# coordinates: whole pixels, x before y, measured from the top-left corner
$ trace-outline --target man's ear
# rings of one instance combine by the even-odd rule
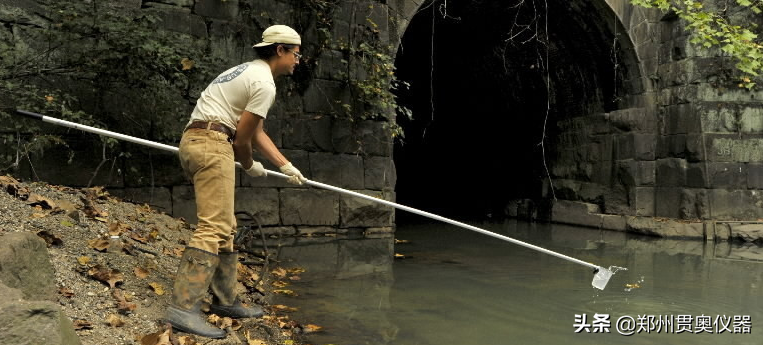
[[[277,45],[276,50],[278,56],[283,56],[285,53],[285,48],[281,45]]]

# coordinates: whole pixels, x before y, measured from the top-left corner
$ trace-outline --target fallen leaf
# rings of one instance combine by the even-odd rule
[[[176,257],[182,257],[183,253],[185,249],[184,247],[177,247],[179,248],[174,248],[173,252]]]
[[[87,265],[90,261],[91,260],[89,257],[85,256],[82,256],[77,258],[78,263],[83,266]]]
[[[170,339],[171,329],[167,329],[167,330],[154,333],[144,336],[140,340],[142,345],[172,345]]]
[[[410,243],[409,240],[403,240],[395,239],[395,244],[406,244]]]
[[[65,287],[61,287],[58,291],[59,294],[64,297],[69,298],[73,297],[75,295],[74,291],[70,289]]]
[[[59,246],[63,244],[62,240],[56,236],[44,230],[37,233],[37,236],[41,237],[46,243],[48,247],[55,246]]]
[[[402,254],[396,253],[394,255],[394,259],[403,259],[407,258],[407,256]]]
[[[109,194],[105,189],[103,186],[94,186],[96,187],[87,188],[82,190],[85,194],[87,196],[91,199],[94,199],[107,200],[109,196]]]
[[[12,177],[8,176],[0,176],[0,186],[7,191],[10,195],[23,200],[28,198],[29,194],[29,190],[25,187],[19,186],[20,182]]]
[[[150,282],[149,285],[157,295],[162,295],[165,293],[164,288],[161,284],[154,282]]]
[[[92,323],[88,322],[87,320],[79,319],[74,321],[73,320],[74,329],[77,330],[89,329],[93,329],[93,327]]]
[[[276,289],[271,292],[278,294],[282,294],[292,296],[298,296],[293,290],[283,289]]]
[[[51,209],[55,207],[56,207],[56,203],[51,199],[42,196],[38,194],[30,194],[30,195],[27,200],[27,204],[31,206],[39,206],[43,208],[44,209]]]
[[[63,226],[70,227],[74,227],[75,224],[70,221],[66,219],[64,219],[60,221],[60,224]]]
[[[148,270],[141,267],[137,267],[135,268],[134,269],[134,274],[140,279],[144,279],[149,275],[149,271]]]
[[[88,245],[92,248],[98,251],[103,252],[107,251],[107,250],[110,246],[110,242],[105,239],[99,238],[92,240],[88,241]]]
[[[120,236],[124,231],[128,229],[128,226],[117,221],[116,221],[109,224],[109,229],[108,234],[111,236]]]
[[[110,288],[114,289],[117,283],[123,282],[124,278],[122,273],[117,270],[110,269],[106,267],[100,265],[96,265],[88,271],[88,275],[97,280],[109,284]]]
[[[81,197],[81,201],[83,202],[83,212],[88,216],[105,222],[105,218],[108,214],[95,205],[93,201],[89,198]]]
[[[289,283],[279,280],[277,280],[273,282],[272,285],[277,288],[281,288],[285,287],[289,285]]]
[[[59,200],[57,204],[58,208],[66,213],[72,212],[76,212],[78,210],[77,209],[76,205],[66,200]]]
[[[148,236],[148,240],[152,242],[157,240],[157,239],[159,236],[159,231],[157,228],[153,227]]]
[[[108,223],[108,219],[105,217],[94,217],[94,221],[95,220],[99,221],[103,223]]]
[[[289,280],[296,281],[302,280],[301,279],[301,277],[297,276],[291,276],[290,275]]]
[[[312,333],[321,331],[323,327],[312,324],[307,324],[302,327],[304,333]]]
[[[287,274],[287,271],[283,268],[279,267],[271,271],[272,274],[280,278],[284,278]]]
[[[633,283],[635,284],[625,284],[625,287],[631,289],[635,289],[640,288],[640,285],[637,283]]]
[[[179,336],[178,338],[177,336],[178,344],[181,345],[196,345],[198,344],[194,338],[190,336]]]
[[[177,339],[179,345],[196,345],[198,344],[194,338],[189,336],[179,336]]]
[[[183,58],[181,61],[182,66],[182,70],[188,70],[192,69],[195,63],[194,60],[189,59],[187,58]]]
[[[120,327],[124,326],[125,322],[118,316],[115,314],[109,314],[106,319],[106,323],[112,327]]]
[[[32,216],[32,218],[44,218],[48,216],[47,214],[43,213],[33,213]]]
[[[134,311],[137,307],[137,305],[126,300],[122,291],[118,289],[114,289],[112,292],[112,296],[117,302],[117,308],[120,313],[125,314]]]
[[[212,314],[208,316],[208,320],[207,321],[212,324],[213,324],[221,329],[231,328],[234,320],[228,317],[221,317],[215,314]]]
[[[297,267],[295,268],[291,268],[287,270],[289,274],[296,275],[296,274],[300,274],[306,272],[305,268]]]
[[[273,310],[288,312],[294,312],[298,310],[298,308],[286,306],[287,305],[282,305],[278,304],[280,305],[272,305],[271,308],[275,309]]]
[[[133,232],[131,232],[129,236],[130,238],[143,244],[147,244],[148,243],[148,239],[137,233]]]

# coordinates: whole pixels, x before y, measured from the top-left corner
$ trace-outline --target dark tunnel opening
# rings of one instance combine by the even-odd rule
[[[514,199],[542,200],[548,196],[546,165],[551,169],[557,146],[557,120],[610,111],[623,107],[622,95],[635,93],[623,47],[619,42],[618,23],[610,8],[596,1],[548,0],[548,13],[543,2],[487,0],[456,1],[436,1],[423,6],[410,22],[399,46],[396,61],[398,79],[411,83],[408,91],[398,91],[399,101],[413,110],[413,120],[398,115],[397,120],[405,132],[405,138],[395,144],[394,156],[398,177],[396,188],[398,202],[447,216],[474,219],[502,217],[507,204]]]

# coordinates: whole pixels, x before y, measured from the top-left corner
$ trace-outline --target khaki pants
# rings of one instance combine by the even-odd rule
[[[188,246],[206,251],[214,254],[233,251],[233,237],[236,231],[236,221],[234,212],[235,164],[233,149],[225,134],[215,131],[204,129],[189,129],[183,134],[179,148],[179,157],[184,171],[193,182],[196,202],[198,221],[197,227]]]

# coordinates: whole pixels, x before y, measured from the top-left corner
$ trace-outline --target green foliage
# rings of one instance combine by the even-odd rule
[[[404,133],[401,127],[396,123],[395,118],[398,114],[412,118],[412,110],[398,104],[394,91],[400,88],[408,88],[408,83],[400,81],[396,78],[394,62],[394,47],[384,44],[381,39],[377,23],[367,17],[363,23],[359,23],[351,42],[333,38],[331,33],[333,28],[333,13],[340,4],[339,0],[307,0],[309,5],[315,15],[319,37],[319,50],[332,49],[342,52],[344,57],[342,63],[346,69],[335,74],[349,87],[351,99],[356,101],[351,104],[344,103],[333,115],[355,121],[371,119],[384,119],[386,129],[391,137],[403,137]]]
[[[158,18],[148,11],[124,9],[117,1],[65,1],[39,0],[43,15],[31,24],[17,25],[13,35],[0,37],[0,87],[5,107],[0,110],[0,119],[6,120],[12,118],[10,112],[17,108],[33,111],[82,123],[158,140],[176,140],[188,113],[193,84],[207,82],[212,72],[207,68],[213,60],[205,54],[206,43],[185,35],[157,29]],[[7,132],[34,133],[40,129],[32,122],[2,121],[13,125],[0,129]],[[104,144],[113,149],[117,149],[114,139],[101,138]]]
[[[739,86],[750,89],[755,86],[754,78],[760,76],[763,71],[763,43],[753,31],[757,29],[757,25],[753,23],[745,23],[741,25],[734,25],[729,15],[727,15],[728,9],[716,10],[709,10],[703,2],[698,0],[630,0],[635,5],[648,8],[656,8],[666,11],[673,11],[686,22],[686,30],[692,31],[691,43],[705,48],[718,47],[736,60],[736,67],[741,73]],[[763,0],[736,0],[738,5],[750,11],[755,16],[759,16],[763,11]]]

